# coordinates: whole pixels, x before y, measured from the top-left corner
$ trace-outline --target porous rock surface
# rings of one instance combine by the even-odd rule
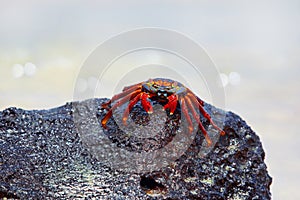
[[[163,148],[178,134],[180,119],[179,107],[173,116],[168,115],[163,129],[159,135],[140,138],[134,133],[125,133],[117,125],[112,118],[108,123],[109,129],[103,130],[99,122],[107,111],[101,109],[101,104],[108,99],[91,99],[81,102],[72,102],[60,107],[48,110],[24,110],[17,108],[9,108],[0,112],[0,198],[19,199],[158,199],[271,199],[270,186],[272,179],[268,174],[266,165],[264,161],[265,154],[258,136],[251,129],[240,117],[231,112],[226,112],[205,103],[205,109],[216,116],[214,120],[218,122],[218,113],[224,113],[223,129],[226,131],[226,135],[220,137],[209,151],[205,153],[201,148],[205,142],[203,135],[199,130],[185,152],[160,168],[152,170],[139,170],[139,165],[129,165],[137,161],[127,159],[127,169],[122,169],[122,164],[109,163],[111,152],[105,153],[105,144],[95,137],[95,133],[101,132],[105,139],[115,145],[114,148],[137,154],[144,152],[151,153]],[[161,124],[161,119],[157,117],[152,118],[150,123],[147,113],[137,103],[130,116],[141,127],[151,123]],[[206,119],[201,119],[206,129],[209,125]],[[90,124],[99,127],[99,129],[92,129]],[[97,116],[92,121],[88,116]]]

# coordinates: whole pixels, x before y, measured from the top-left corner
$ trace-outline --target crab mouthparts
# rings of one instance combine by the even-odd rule
[[[168,93],[164,91],[158,91],[157,94],[158,97],[165,99],[168,97]]]

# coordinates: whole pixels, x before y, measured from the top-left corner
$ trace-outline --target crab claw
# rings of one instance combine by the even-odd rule
[[[178,100],[176,95],[174,94],[170,95],[168,98],[168,102],[164,107],[163,109],[165,110],[169,108],[170,110],[170,115],[173,115],[174,111],[175,112],[177,105],[177,100]]]
[[[149,98],[149,94],[145,93],[144,92],[141,96],[141,102],[142,106],[146,112],[150,114],[151,113],[153,113],[153,108],[151,104],[147,99]]]

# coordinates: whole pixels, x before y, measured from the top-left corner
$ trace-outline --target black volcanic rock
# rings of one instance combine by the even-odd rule
[[[72,199],[76,198],[89,199],[231,199],[271,199],[270,186],[272,179],[268,174],[266,165],[264,161],[265,154],[258,136],[251,129],[240,117],[231,112],[226,112],[205,103],[205,109],[213,114],[215,123],[222,124],[227,135],[219,137],[217,133],[211,136],[217,144],[207,147],[203,135],[200,131],[193,135],[178,136],[185,133],[185,127],[180,125],[185,120],[181,116],[179,107],[173,115],[155,112],[150,116],[137,104],[130,115],[138,129],[129,127],[125,130],[112,119],[108,123],[108,129],[103,131],[100,122],[106,112],[100,105],[108,99],[91,99],[81,102],[72,102],[60,107],[48,110],[34,110],[28,111],[16,108],[9,108],[0,112],[0,198],[23,199]],[[143,129],[143,127],[152,127],[151,130],[159,129],[155,135],[149,135],[149,128]],[[122,116],[122,108],[117,110],[114,116]],[[206,130],[210,127],[206,120],[202,120]]]

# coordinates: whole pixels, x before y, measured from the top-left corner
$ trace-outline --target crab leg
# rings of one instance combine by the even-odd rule
[[[137,90],[129,94],[123,98],[121,99],[113,105],[111,109],[109,109],[109,110],[105,116],[101,121],[102,126],[106,129],[107,128],[106,124],[108,120],[109,120],[112,115],[112,112],[118,107],[122,105],[132,98],[135,98],[138,94],[140,91],[141,90]]]
[[[141,102],[142,106],[144,109],[148,114],[153,113],[153,108],[151,104],[147,99],[151,97],[152,96],[147,93],[143,92],[141,96]]]
[[[206,112],[202,106],[199,106],[200,110],[200,111],[206,119],[208,119],[211,125],[220,132],[221,135],[225,135],[225,131],[224,131],[217,126],[213,121],[211,118],[211,116]]]
[[[193,98],[193,102],[194,104],[197,100],[199,105],[200,104],[202,106],[204,106],[204,101],[203,101],[198,97],[189,89],[187,89],[187,96],[191,96],[189,97]]]
[[[187,97],[184,97],[187,103],[188,107],[191,111],[193,116],[197,122],[200,129],[204,135],[207,142],[209,146],[213,143],[212,142],[207,132],[203,126],[200,120],[200,117],[196,111],[194,107],[192,102],[191,102],[190,98],[186,96]]]
[[[220,132],[221,135],[225,135],[225,131],[224,131],[217,126],[213,121],[210,116],[204,109],[202,105],[200,105],[198,100],[193,94],[189,93],[188,94],[188,95],[190,98],[193,104],[194,103],[196,106],[198,102],[199,106],[198,107],[200,111],[207,120],[209,120],[210,124],[216,129]]]
[[[198,97],[189,89],[188,88],[187,95],[193,98],[194,99],[193,101],[195,101],[195,100],[198,101],[198,103],[202,106],[204,106],[204,101],[203,101]]]
[[[150,96],[147,93],[143,92],[139,94],[133,98],[131,102],[130,102],[123,115],[123,124],[126,125],[127,125],[127,120],[130,112],[135,104],[140,100],[141,100],[142,105],[145,111],[149,113],[152,112],[152,108],[151,103],[146,99]]]
[[[122,91],[124,92],[128,90],[132,90],[133,88],[137,89],[141,88],[142,84],[143,83],[137,83],[137,84],[125,87],[124,87]]]
[[[172,115],[176,109],[177,105],[177,101],[178,101],[177,95],[173,94],[169,96],[168,99],[168,103],[164,106],[164,110],[166,110],[168,107],[170,110],[170,115]]]
[[[118,99],[120,99],[127,95],[128,95],[136,90],[140,91],[141,87],[137,86],[140,84],[136,84],[138,85],[130,86],[125,90],[127,91],[122,90],[125,92],[122,92],[113,96],[112,99],[107,102],[103,104],[102,103],[102,108],[107,108],[108,104],[109,106],[110,104]]]
[[[204,106],[204,102],[198,97],[196,96],[197,101],[198,101],[201,106]]]
[[[189,115],[185,100],[184,98],[180,98],[181,105],[181,109],[183,112],[187,120],[188,124],[189,131],[190,133],[192,132],[194,128],[193,127],[192,121]]]

